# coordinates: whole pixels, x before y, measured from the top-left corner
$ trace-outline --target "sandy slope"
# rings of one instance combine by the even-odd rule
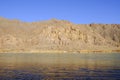
[[[68,21],[62,20],[50,19],[52,20],[37,22],[28,23],[26,22],[22,22],[18,20],[9,20],[4,18],[0,18],[0,52],[36,52],[49,51],[47,52],[55,51],[59,51],[63,52],[68,51],[76,52],[74,51],[83,52],[92,52],[97,51],[95,52],[106,51],[110,52],[114,50],[120,51],[120,24],[74,24]]]

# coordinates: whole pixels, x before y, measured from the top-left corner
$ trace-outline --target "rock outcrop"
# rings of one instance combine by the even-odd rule
[[[2,18],[0,18],[0,50],[7,50],[11,49],[16,50],[65,50],[63,51],[72,50],[94,50],[113,49],[120,49],[120,24],[74,24],[70,22],[63,20],[58,20],[54,19],[46,21],[36,22],[29,23],[25,22],[22,22],[18,20],[9,20]]]

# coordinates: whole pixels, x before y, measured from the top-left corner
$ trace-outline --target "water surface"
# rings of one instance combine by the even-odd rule
[[[44,53],[42,54],[32,54],[28,53],[20,54],[11,53],[7,53],[5,54],[0,54],[0,80],[119,80],[120,78],[120,55],[119,53],[103,54],[74,54],[70,53],[66,54],[67,53],[59,54],[61,53],[51,54]]]

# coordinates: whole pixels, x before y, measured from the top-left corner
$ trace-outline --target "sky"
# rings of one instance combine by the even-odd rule
[[[0,0],[0,17],[2,17],[10,19],[18,19],[22,21],[29,22],[39,21],[52,19],[55,18],[61,20],[65,20],[70,21],[77,24],[84,24],[97,23],[114,24],[120,24],[120,0]]]

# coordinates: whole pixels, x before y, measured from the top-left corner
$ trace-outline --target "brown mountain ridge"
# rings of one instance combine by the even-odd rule
[[[71,51],[75,52],[86,51],[109,51],[120,51],[120,24],[74,24],[68,21],[62,20],[53,19],[45,21],[37,22],[32,22],[30,23],[26,22],[22,22],[18,20],[9,20],[4,18],[0,18],[0,51],[1,53],[8,52],[33,52],[52,51]]]

